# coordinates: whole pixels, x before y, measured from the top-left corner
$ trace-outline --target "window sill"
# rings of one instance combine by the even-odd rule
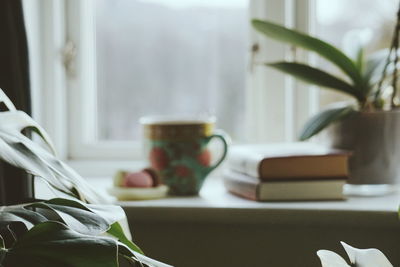
[[[136,220],[169,221],[197,221],[204,221],[218,223],[238,222],[243,223],[261,223],[265,221],[273,221],[292,224],[312,222],[326,223],[355,224],[360,223],[377,226],[398,226],[398,210],[400,202],[400,193],[379,197],[350,197],[344,201],[320,201],[286,202],[257,202],[234,196],[226,191],[221,180],[218,176],[208,177],[199,195],[200,196],[180,197],[170,197],[162,199],[137,201],[117,201],[107,193],[107,188],[112,187],[112,178],[108,177],[96,178],[88,178],[88,182],[94,186],[99,193],[105,195],[107,199],[123,207],[128,215],[135,214]],[[37,193],[41,198],[51,197],[51,193],[40,181],[37,185]]]
[[[344,201],[272,202],[259,202],[243,199],[226,192],[221,180],[217,177],[210,177],[206,182],[198,197],[172,197],[164,199],[154,200],[117,202],[124,208],[128,215],[134,214],[135,220],[144,221],[148,220],[160,222],[194,222],[259,224],[269,222],[291,224],[310,223],[356,225],[362,224],[377,227],[399,227],[398,208],[400,201],[400,195],[396,194],[380,197],[351,197]]]

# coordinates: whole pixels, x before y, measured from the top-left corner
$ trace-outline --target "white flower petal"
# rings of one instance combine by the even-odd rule
[[[323,267],[350,267],[347,263],[341,256],[334,252],[327,250],[320,250],[316,252],[318,253],[317,254],[320,259],[322,266]]]
[[[356,262],[357,266],[364,267],[393,267],[393,266],[386,257],[380,250],[374,248],[362,249],[355,248],[343,242],[341,242],[341,243],[349,257],[351,263],[355,264]]]

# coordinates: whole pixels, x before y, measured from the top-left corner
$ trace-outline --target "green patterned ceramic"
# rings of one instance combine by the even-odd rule
[[[144,129],[146,155],[149,162],[150,166],[156,170],[165,184],[169,186],[171,195],[197,195],[207,175],[219,165],[225,158],[227,151],[227,143],[224,134],[219,134],[213,133],[215,119],[199,120],[188,119],[184,120],[172,120],[167,118],[148,117],[140,119]],[[213,138],[217,138],[221,140],[224,146],[224,150],[220,159],[215,164],[211,164],[212,158],[208,145]]]

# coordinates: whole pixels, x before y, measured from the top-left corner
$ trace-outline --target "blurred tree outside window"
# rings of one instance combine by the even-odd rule
[[[246,58],[248,45],[248,0],[95,0],[96,41],[98,137],[101,140],[137,140],[140,136],[139,118],[145,115],[180,114],[201,115],[208,114],[218,116],[218,127],[224,129],[235,138],[240,138],[244,116]]]

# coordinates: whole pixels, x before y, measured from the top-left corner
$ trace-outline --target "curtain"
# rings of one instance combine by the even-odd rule
[[[0,3],[0,86],[8,96],[19,109],[31,114],[29,73],[29,67],[27,41],[24,23],[23,13],[21,0],[1,0]],[[3,162],[0,162],[0,205],[4,205],[15,204],[24,202],[33,197],[33,178],[28,176],[25,172]]]

